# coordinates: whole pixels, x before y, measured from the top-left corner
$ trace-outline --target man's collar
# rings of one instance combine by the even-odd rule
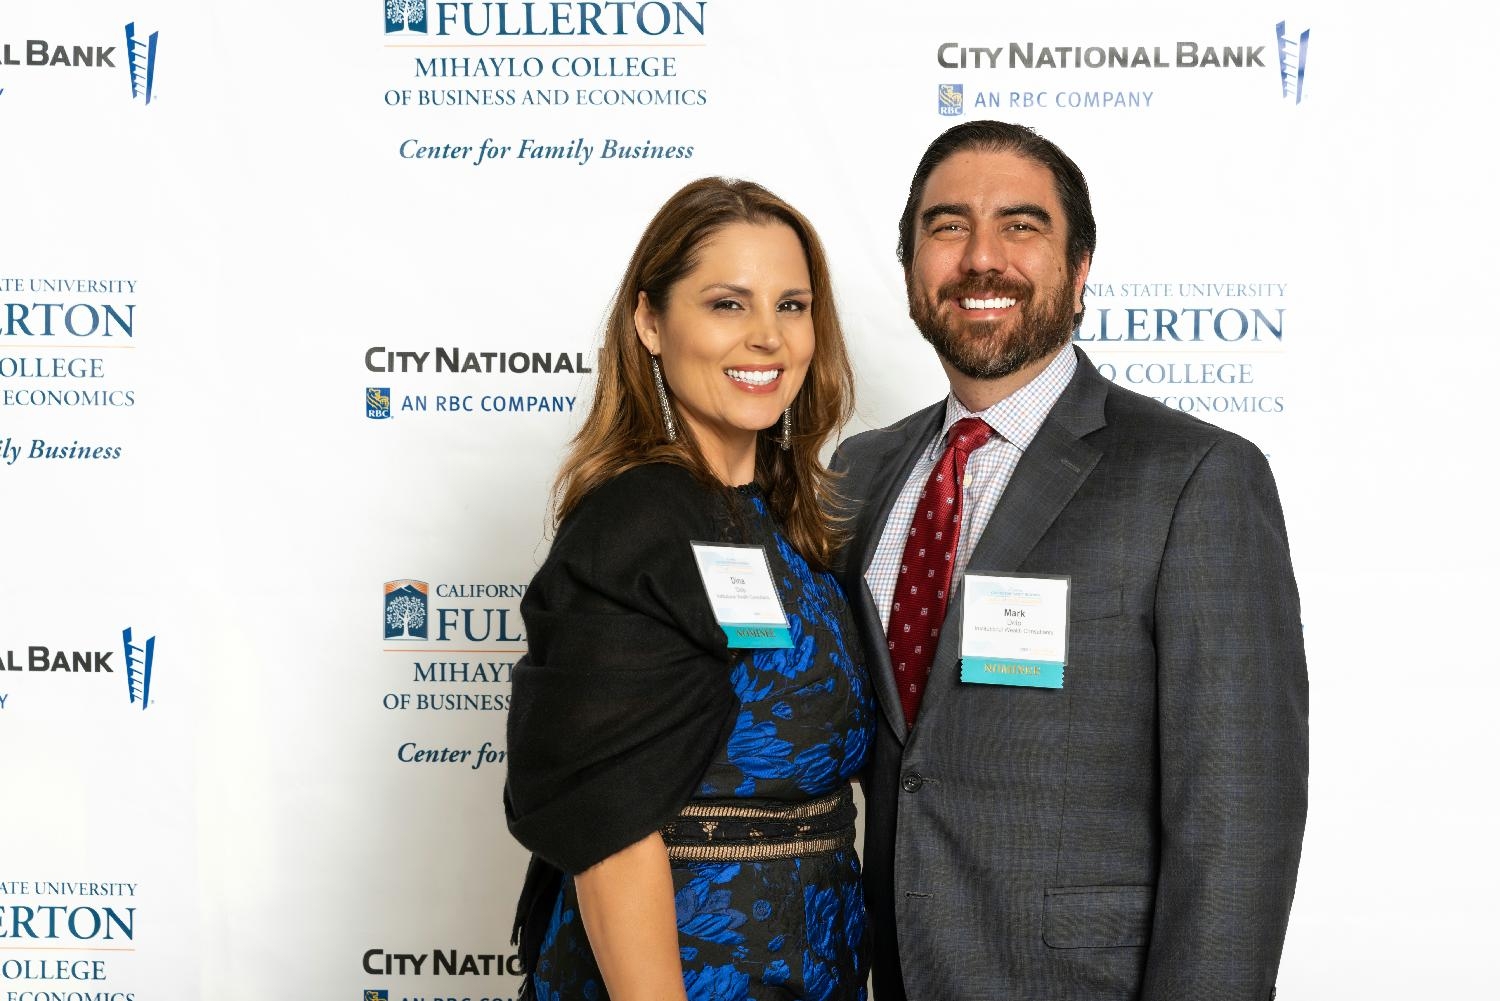
[[[1034,378],[1007,397],[983,411],[971,412],[950,392],[946,402],[944,421],[935,449],[940,452],[950,429],[958,420],[968,417],[977,417],[985,421],[998,435],[1024,451],[1035,437],[1050,411],[1072,379],[1078,364],[1075,351],[1070,343]]]

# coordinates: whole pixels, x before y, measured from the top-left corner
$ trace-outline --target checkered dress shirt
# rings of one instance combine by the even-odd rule
[[[960,418],[979,417],[997,433],[969,457],[963,489],[961,531],[955,560],[953,581],[960,581],[972,553],[1023,454],[1075,372],[1078,363],[1072,347],[1062,351],[1041,373],[1006,399],[981,412],[970,412],[950,394],[942,427],[915,464],[889,516],[865,578],[883,622],[888,624],[895,585],[905,544],[921,491],[942,453],[949,430]]]

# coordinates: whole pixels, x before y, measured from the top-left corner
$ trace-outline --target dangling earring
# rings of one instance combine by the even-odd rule
[[[782,435],[779,443],[782,450],[789,450],[791,447],[791,408],[789,407],[783,412],[781,423]]]
[[[658,397],[664,420],[669,442],[674,443],[677,439],[677,433],[660,365],[658,356],[652,353],[650,360]]]

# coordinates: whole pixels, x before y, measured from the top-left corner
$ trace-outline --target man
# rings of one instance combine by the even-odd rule
[[[913,321],[936,350],[952,390],[947,399],[888,428],[848,439],[833,459],[855,508],[844,573],[882,709],[866,784],[866,885],[874,930],[873,965],[877,1001],[1126,999],[1263,1001],[1272,995],[1293,892],[1307,804],[1307,689],[1298,604],[1279,499],[1263,454],[1243,439],[1110,384],[1071,343],[1096,240],[1084,175],[1056,146],[1022,126],[974,120],[939,136],[919,163],[901,222],[900,251]]]

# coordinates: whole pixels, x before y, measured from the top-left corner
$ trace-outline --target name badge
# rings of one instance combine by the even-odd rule
[[[692,548],[714,614],[731,648],[791,648],[792,642],[789,625],[774,584],[765,552],[762,546],[712,544],[693,541]]]
[[[1013,576],[965,575],[963,590],[963,625],[961,637],[961,682],[973,683],[1062,689],[1067,655],[1067,632],[1070,579],[1066,577],[1021,575]]]

